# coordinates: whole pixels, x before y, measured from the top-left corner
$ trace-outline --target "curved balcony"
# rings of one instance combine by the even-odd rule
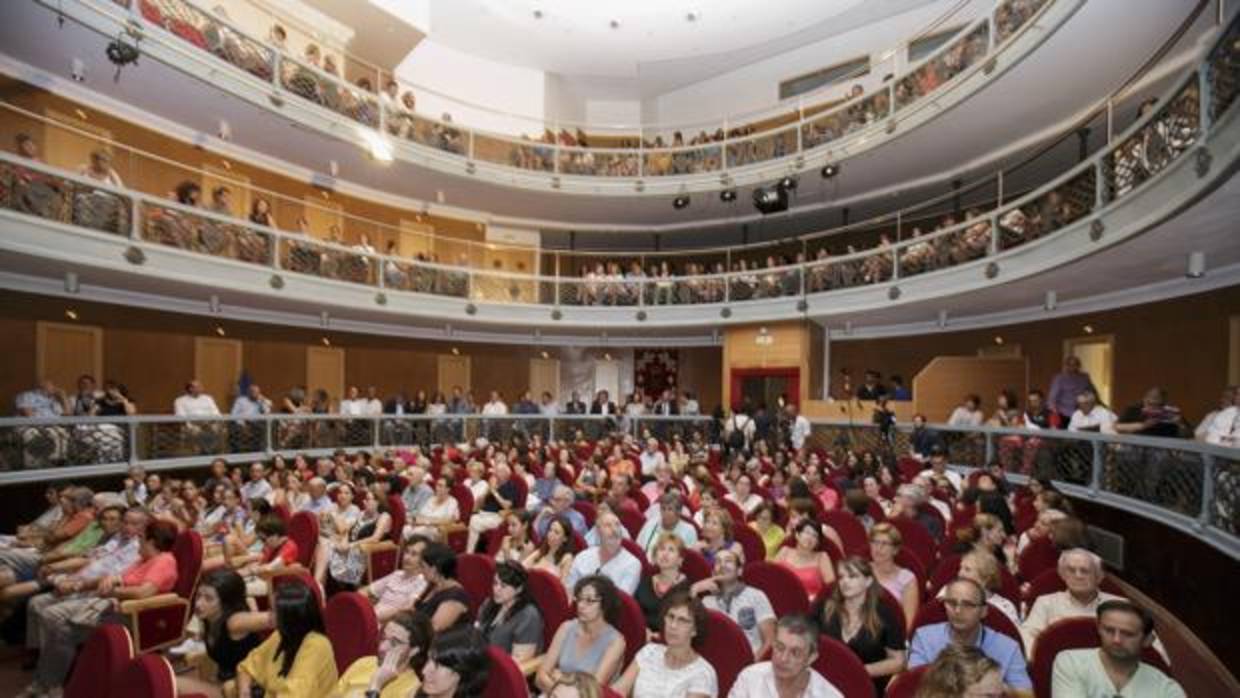
[[[1104,149],[1036,191],[937,232],[853,254],[802,261],[796,264],[690,276],[573,278],[503,272],[420,262],[366,252],[174,203],[162,196],[106,186],[98,181],[7,155],[0,157],[3,215],[21,223],[0,244],[11,251],[90,266],[124,269],[176,281],[247,290],[328,305],[379,308],[387,312],[438,319],[510,324],[700,326],[856,311],[970,291],[1048,270],[1138,234],[1208,193],[1228,175],[1240,152],[1240,133],[1233,110],[1240,79],[1240,23],[1234,20],[1202,57],[1146,115]]]
[[[636,148],[583,147],[518,138],[420,114],[376,92],[368,76],[360,87],[287,54],[186,0],[77,0],[51,8],[109,36],[124,32],[140,39],[143,52],[196,76],[210,76],[211,83],[246,100],[336,136],[363,144],[380,158],[397,157],[453,174],[465,173],[506,185],[605,195],[635,195],[709,190],[761,181],[839,161],[871,149],[957,105],[1024,58],[1083,5],[1084,0],[1003,0],[926,58],[896,72],[878,91],[836,104],[809,105],[765,120],[761,126],[721,122],[696,143],[665,148],[661,138],[651,141],[638,131],[632,139]]]

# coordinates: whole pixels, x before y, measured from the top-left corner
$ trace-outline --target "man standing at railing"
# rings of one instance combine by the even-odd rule
[[[1080,359],[1074,355],[1070,355],[1064,359],[1064,370],[1053,378],[1050,386],[1048,400],[1050,408],[1060,416],[1059,424],[1068,425],[1077,408],[1078,396],[1083,392],[1087,390],[1093,391],[1096,396],[1097,392],[1088,373],[1081,371]]]

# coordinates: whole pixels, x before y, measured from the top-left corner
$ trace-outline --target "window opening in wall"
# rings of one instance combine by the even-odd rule
[[[929,56],[953,38],[963,27],[958,26],[916,39],[910,42],[907,51],[907,64],[913,64]]]
[[[815,90],[824,86],[858,79],[870,72],[870,57],[865,56],[783,81],[779,84],[779,96],[781,100],[792,98]]]

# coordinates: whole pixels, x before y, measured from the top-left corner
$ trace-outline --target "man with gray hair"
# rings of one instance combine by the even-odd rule
[[[408,520],[413,521],[434,495],[433,488],[425,482],[427,473],[424,463],[429,464],[424,458],[419,458],[417,464],[411,466],[405,471],[405,475],[408,479],[408,484],[401,496]]]
[[[1058,561],[1058,574],[1066,586],[1065,590],[1039,596],[1034,602],[1021,628],[1022,638],[1031,657],[1036,639],[1051,623],[1065,618],[1094,617],[1100,604],[1112,600],[1117,600],[1122,597],[1102,591],[1100,587],[1104,574],[1101,558],[1091,551],[1081,548],[1074,548],[1062,552]]]
[[[618,517],[613,513],[604,513],[597,518],[597,526],[599,537],[599,545],[580,552],[575,558],[565,583],[565,588],[573,588],[579,579],[600,573],[612,580],[616,587],[631,595],[635,592],[640,581],[642,570],[640,561],[622,545],[622,525]]]
[[[671,533],[680,538],[686,548],[692,547],[698,540],[697,532],[693,525],[681,517],[682,500],[679,492],[670,489],[659,497],[659,516],[649,517],[638,534],[636,541],[646,553],[648,559],[653,559],[658,542],[665,533]]]
[[[893,514],[917,521],[929,532],[936,542],[941,542],[944,536],[943,523],[939,516],[923,508],[927,495],[925,490],[922,486],[915,484],[904,484],[897,489],[896,504]]]
[[[571,487],[560,484],[554,488],[546,506],[542,508],[533,523],[533,528],[540,539],[544,536],[552,520],[558,517],[563,517],[569,522],[576,533],[584,536],[589,528],[583,515],[573,507],[575,494]]]

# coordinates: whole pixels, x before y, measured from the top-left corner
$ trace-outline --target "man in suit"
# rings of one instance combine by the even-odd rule
[[[565,409],[565,414],[575,415],[586,414],[587,406],[580,398],[578,392],[572,391],[571,398],[567,403]]]
[[[590,414],[601,415],[616,415],[618,412],[615,403],[610,401],[608,391],[604,390],[599,390],[595,398],[590,407]]]

